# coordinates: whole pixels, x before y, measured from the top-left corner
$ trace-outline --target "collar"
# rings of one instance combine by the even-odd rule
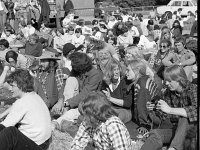
[[[121,78],[119,76],[116,86],[117,88],[120,82]],[[112,87],[112,83],[108,85],[110,86],[109,87],[112,92],[114,91]]]

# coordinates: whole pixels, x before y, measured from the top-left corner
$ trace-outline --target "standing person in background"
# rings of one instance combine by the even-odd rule
[[[41,7],[40,13],[41,11],[40,16],[40,17],[38,21],[38,27],[40,30],[41,25],[43,21],[48,23],[49,22],[50,8],[48,3],[47,0],[38,0],[39,4],[40,9]]]
[[[70,12],[70,10],[74,9],[74,6],[72,1],[71,0],[67,0],[64,5],[63,8],[65,12],[65,16],[69,14],[68,13]]]
[[[12,0],[7,0],[5,3],[5,5],[8,11],[7,16],[7,21],[12,27],[13,29],[14,27],[14,21],[15,17],[14,12],[14,2],[13,4]]]
[[[64,6],[65,0],[56,0],[56,13],[57,11],[56,18],[56,24],[57,28],[60,28],[61,26],[60,22],[61,24],[60,20],[62,15],[61,13],[61,9],[62,11]]]
[[[4,2],[1,0],[0,1],[0,26],[1,30],[4,29],[4,25],[6,22],[6,15],[8,12],[8,11],[5,5],[4,6]]]
[[[14,7],[15,19],[14,28],[15,30],[18,29],[19,21],[20,23],[20,18],[22,18],[22,15],[26,24],[27,24],[28,18],[28,14],[27,16],[28,12],[28,8],[29,10],[28,5],[28,1],[26,0],[16,0],[12,1],[14,2]]]
[[[40,10],[38,2],[38,0],[30,0],[30,5],[29,9],[30,7],[30,12],[31,18],[35,19],[36,21],[37,22],[38,22],[40,15],[41,10]]]
[[[177,19],[181,19],[182,8],[178,8],[177,13]]]

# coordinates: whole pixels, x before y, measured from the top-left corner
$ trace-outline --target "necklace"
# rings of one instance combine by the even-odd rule
[[[48,99],[47,94],[46,86],[45,86],[48,74],[47,72],[43,72],[39,73],[39,80],[42,86],[42,88],[47,99]]]

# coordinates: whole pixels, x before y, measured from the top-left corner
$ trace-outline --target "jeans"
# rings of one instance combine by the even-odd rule
[[[176,131],[173,129],[156,129],[151,131],[148,138],[147,139],[144,144],[141,148],[141,150],[160,150],[165,143],[170,143],[171,141],[170,147],[172,147],[176,149],[177,150],[182,150],[183,148],[183,142],[184,142],[187,131],[189,128],[190,127],[188,122],[188,118],[180,118],[177,126]]]
[[[17,128],[12,126],[13,127],[6,127],[0,124],[0,150],[46,150],[48,148],[49,144],[49,140],[40,145],[38,145],[33,141],[20,132]]]

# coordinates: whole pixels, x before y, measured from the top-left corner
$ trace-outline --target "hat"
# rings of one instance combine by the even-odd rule
[[[70,51],[74,50],[75,49],[77,48],[72,44],[70,43],[66,43],[63,47],[63,55],[66,56],[70,53]]]
[[[51,59],[56,60],[60,60],[60,58],[56,57],[55,58],[55,53],[50,52],[48,51],[44,51],[40,57],[37,57],[41,60]]]

